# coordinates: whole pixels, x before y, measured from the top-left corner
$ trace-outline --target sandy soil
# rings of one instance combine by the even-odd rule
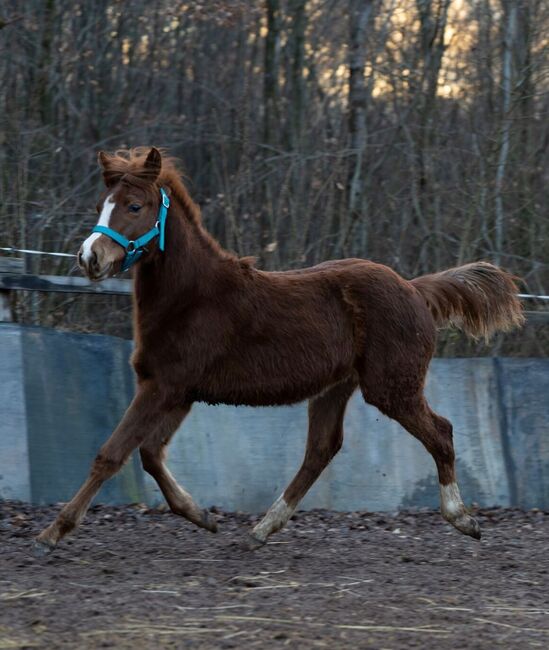
[[[294,648],[456,649],[549,648],[549,513],[503,509],[483,510],[477,514],[484,533],[481,543],[462,537],[433,512],[402,512],[397,514],[312,512],[299,514],[267,546],[253,553],[243,550],[241,541],[256,518],[241,514],[217,513],[221,531],[214,536],[167,512],[140,507],[94,507],[80,529],[48,557],[40,560],[31,554],[31,540],[54,515],[58,507],[41,508],[13,502],[0,502],[0,648]]]

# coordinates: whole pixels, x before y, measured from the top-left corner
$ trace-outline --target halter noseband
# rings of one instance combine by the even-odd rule
[[[143,253],[146,251],[145,246],[156,237],[159,237],[158,247],[161,251],[165,251],[165,227],[168,210],[170,206],[170,200],[164,189],[160,187],[161,203],[157,220],[155,226],[136,240],[130,240],[116,231],[108,227],[96,225],[91,232],[100,233],[107,236],[121,246],[125,251],[125,257],[122,264],[122,271],[126,271],[139,260]]]

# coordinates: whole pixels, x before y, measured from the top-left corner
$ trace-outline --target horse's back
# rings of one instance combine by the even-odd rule
[[[342,259],[332,260],[325,261],[313,266],[309,267],[280,271],[260,272],[274,280],[297,280],[321,278],[322,277],[335,277],[343,273],[348,274],[352,274],[357,273],[362,274],[368,268],[374,266],[382,266],[368,260],[359,258],[346,258]],[[383,267],[390,271],[389,267]]]
[[[360,258],[348,258],[339,260],[330,260],[311,267],[300,269],[277,272],[260,272],[270,285],[281,289],[289,295],[294,294],[305,296],[320,295],[338,303],[342,310],[351,315],[354,330],[362,338],[367,335],[376,340],[380,339],[401,344],[406,342],[412,345],[418,338],[426,338],[430,345],[434,339],[435,329],[434,322],[425,300],[411,283],[402,277],[390,267]]]
[[[338,304],[339,323],[338,330],[345,321],[347,334],[351,331],[355,369],[370,367],[373,373],[399,374],[401,369],[410,368],[410,372],[423,376],[434,350],[436,330],[432,316],[425,300],[412,284],[389,267],[357,257],[339,260],[332,260],[304,269],[267,274],[274,284],[284,286],[288,292],[306,295],[317,292],[329,297],[331,305]]]

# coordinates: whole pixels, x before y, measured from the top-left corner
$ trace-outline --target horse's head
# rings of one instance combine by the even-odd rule
[[[100,152],[98,158],[102,170],[106,188],[97,205],[99,220],[93,232],[83,243],[78,254],[78,262],[82,270],[91,280],[100,281],[128,268],[140,258],[142,254],[151,255],[157,247],[163,248],[163,228],[162,213],[164,219],[169,200],[157,182],[161,171],[162,161],[160,152],[154,147],[146,154],[142,152],[126,157],[119,155],[110,155]]]

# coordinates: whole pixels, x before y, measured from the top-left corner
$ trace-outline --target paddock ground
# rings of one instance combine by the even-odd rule
[[[266,547],[253,553],[243,550],[241,541],[256,518],[238,513],[218,513],[220,531],[216,536],[198,529],[170,513],[141,506],[93,508],[78,532],[46,559],[34,558],[30,552],[32,538],[52,518],[59,507],[40,507],[0,501],[0,648],[258,648],[374,648],[380,650],[482,648],[549,648],[549,512],[488,508],[477,513],[485,535],[480,543],[457,534],[434,512],[366,513],[339,513],[320,511],[299,514]]]

